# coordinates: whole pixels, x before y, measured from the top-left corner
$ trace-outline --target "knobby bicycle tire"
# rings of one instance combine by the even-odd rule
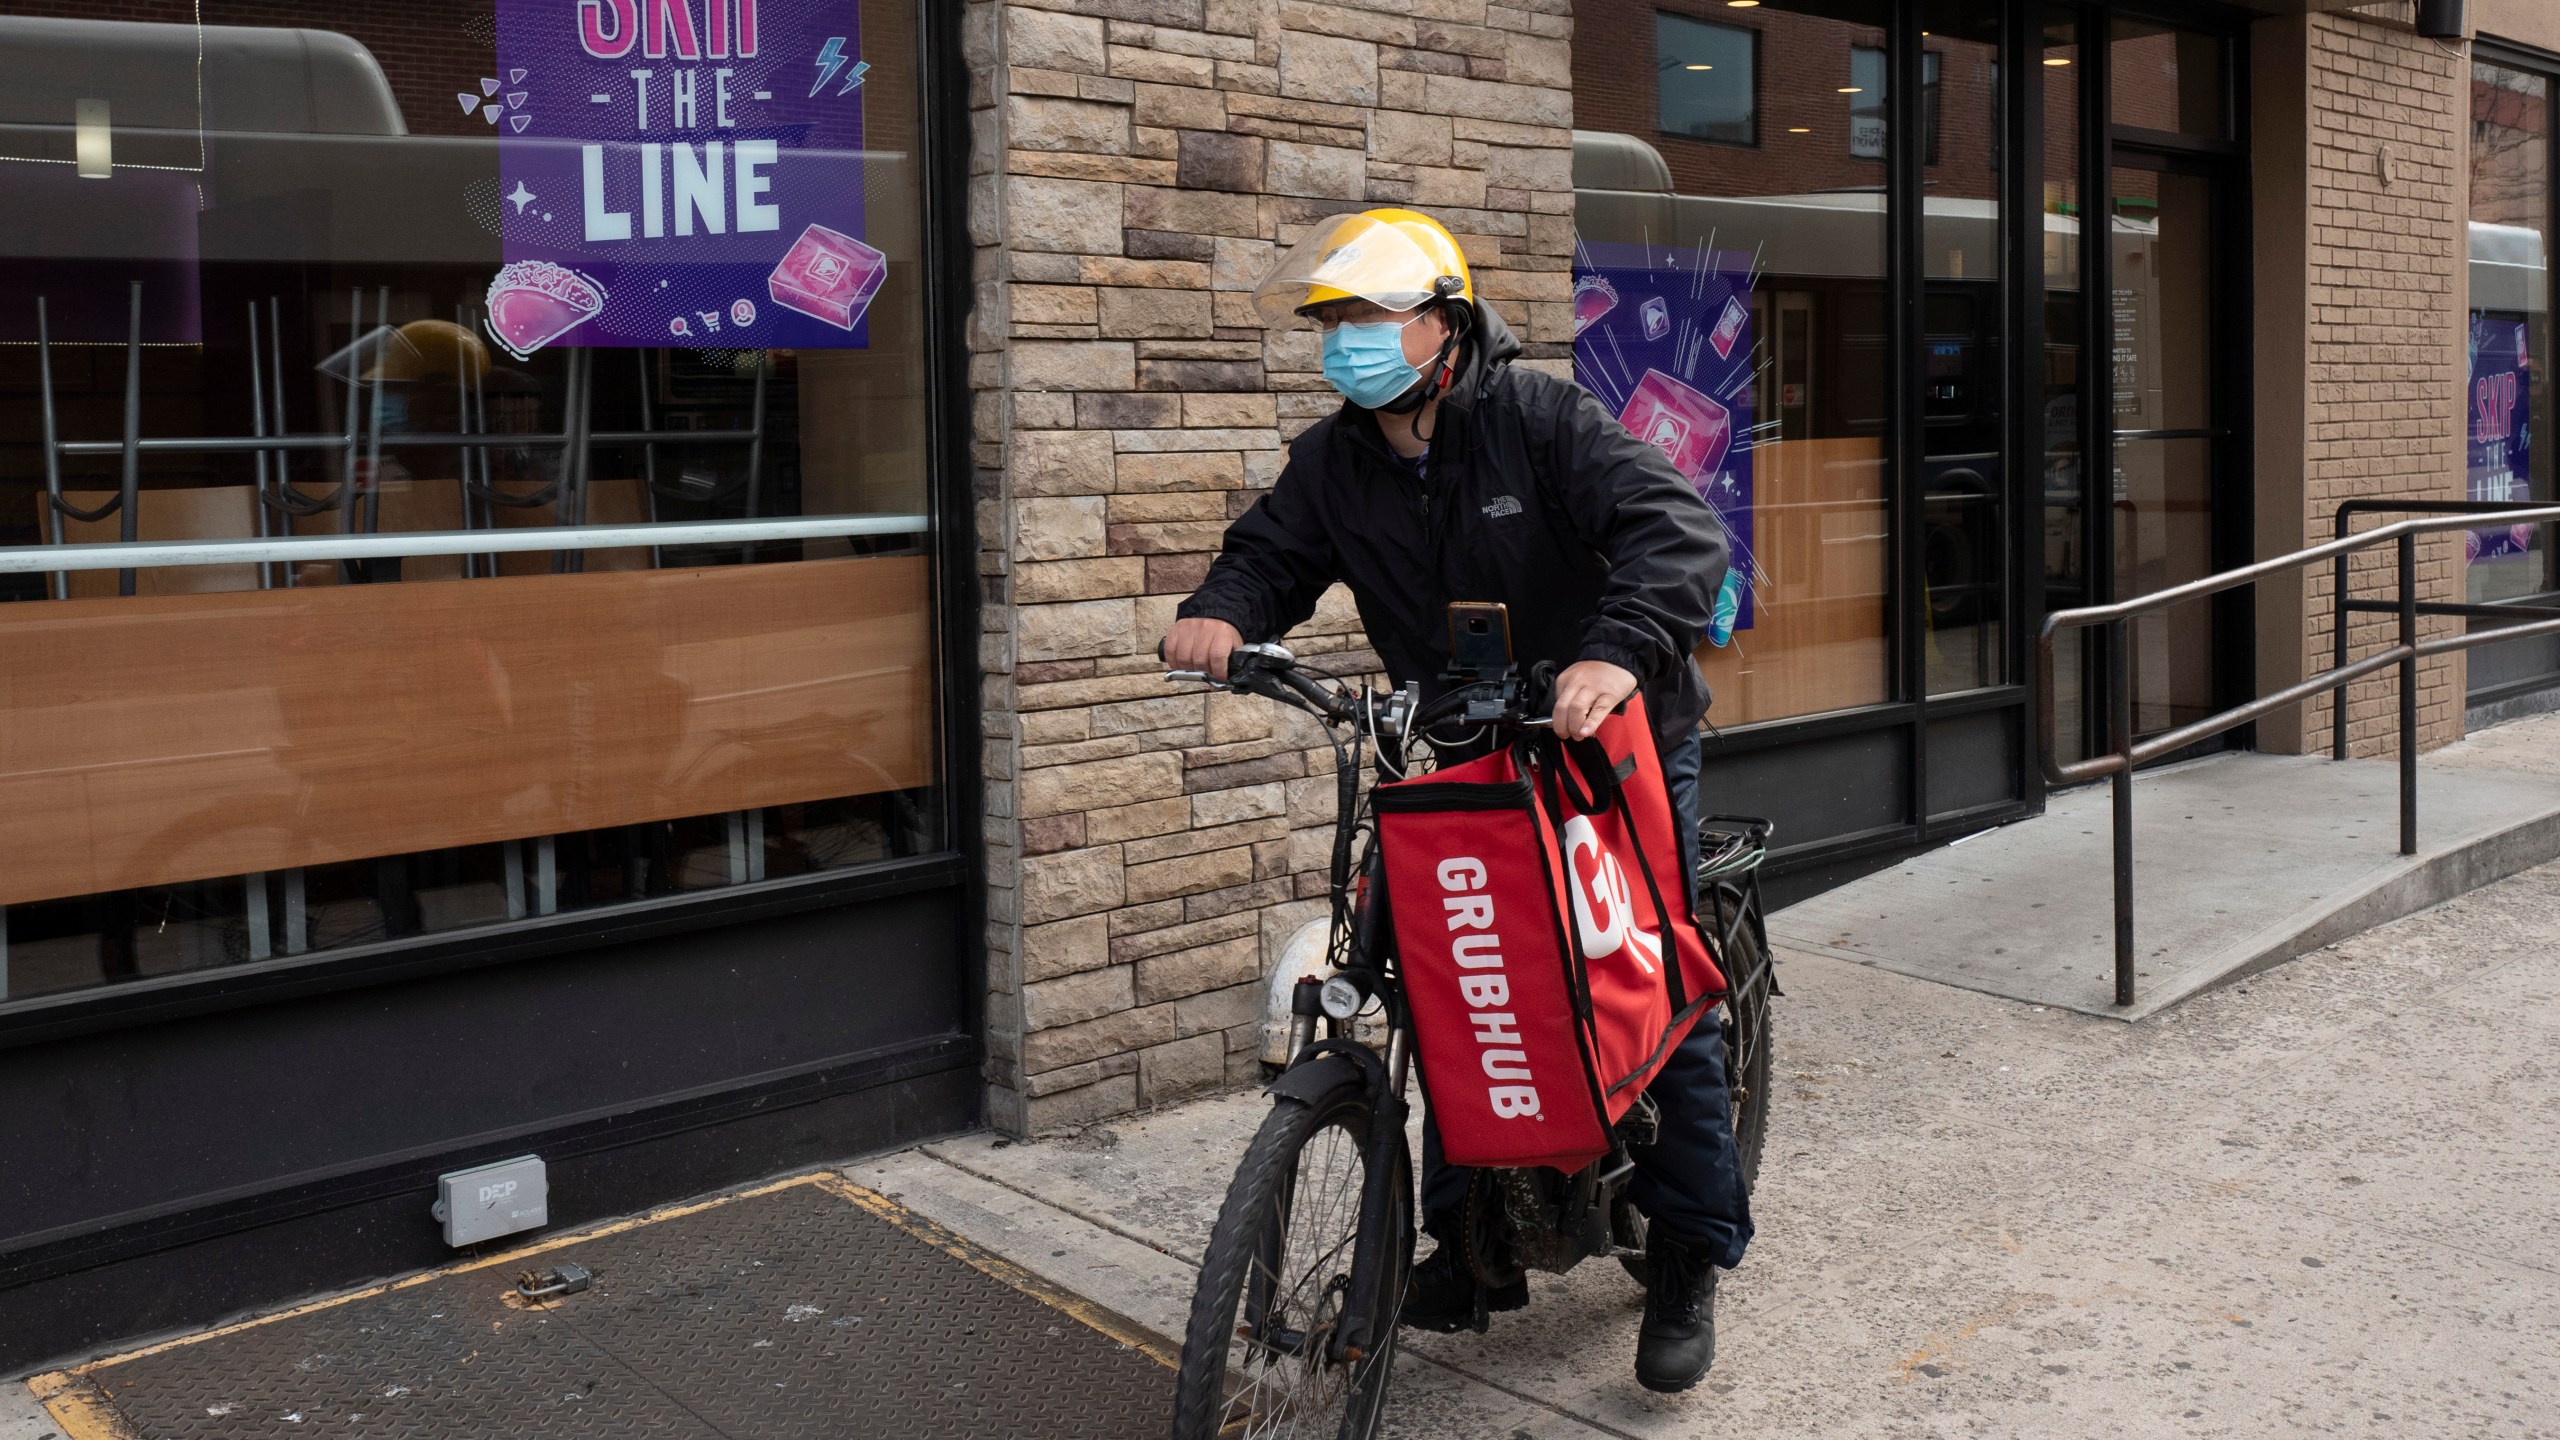
[[[1356,1234],[1372,1113],[1368,1097],[1357,1087],[1345,1085],[1312,1104],[1278,1097],[1234,1175],[1207,1248],[1186,1331],[1174,1410],[1174,1440],[1320,1440],[1362,1440],[1376,1432],[1396,1348],[1396,1319],[1413,1246],[1411,1167],[1401,1144],[1396,1147],[1397,1174],[1389,1188],[1396,1241],[1381,1259],[1378,1312],[1371,1320],[1372,1349],[1354,1367],[1319,1367],[1340,1377],[1342,1403],[1303,1414],[1255,1414],[1271,1390],[1231,1383],[1232,1350],[1252,1354],[1250,1306],[1267,1305],[1254,1288],[1287,1279],[1294,1267],[1284,1248],[1296,1206],[1327,1199],[1345,1208],[1349,1220],[1335,1268],[1347,1279],[1352,1264],[1348,1237]],[[1319,1143],[1348,1143],[1358,1161],[1343,1174],[1314,1182],[1348,1194],[1299,1195],[1302,1158]],[[1318,1345],[1300,1334],[1297,1354],[1274,1352],[1285,1365]]]

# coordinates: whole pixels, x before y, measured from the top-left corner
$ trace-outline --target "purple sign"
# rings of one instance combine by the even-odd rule
[[[1659,446],[1710,503],[1726,531],[1733,560],[1708,639],[1719,646],[1753,623],[1752,589],[1762,580],[1753,548],[1752,489],[1753,363],[1750,255],[1697,248],[1665,249],[1626,243],[1586,242],[1578,247],[1574,275],[1575,379],[1609,406],[1634,434]]]
[[[498,72],[455,98],[500,134],[504,265],[487,291],[490,334],[519,359],[548,345],[865,348],[864,312],[886,277],[886,257],[864,242],[861,34],[856,0],[498,0]]]
[[[2468,449],[2468,496],[2475,501],[2524,501],[2530,499],[2529,349],[2527,321],[2522,317],[2475,311],[2471,317]],[[2466,550],[2473,564],[2530,551],[2534,526],[2520,525],[2467,531]]]

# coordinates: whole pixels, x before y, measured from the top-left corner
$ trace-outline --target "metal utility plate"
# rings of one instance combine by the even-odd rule
[[[1152,1339],[869,1191],[825,1173],[682,1207],[30,1380],[69,1439],[346,1436],[745,1437],[1022,1437],[1033,1440],[1158,1436],[1168,1425],[1173,1373]],[[515,1279],[565,1260],[595,1272],[591,1290],[544,1303],[515,1297]]]

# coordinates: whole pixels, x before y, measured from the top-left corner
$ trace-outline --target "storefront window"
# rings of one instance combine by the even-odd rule
[[[1719,620],[1699,658],[1716,695],[1715,721],[1730,726],[1879,702],[1888,698],[1887,377],[1891,372],[1885,283],[1889,204],[1875,159],[1886,144],[1855,56],[1885,43],[1883,5],[1769,3],[1742,11],[1763,64],[1756,150],[1703,144],[1680,135],[1587,131],[1577,138],[1576,375],[1638,434],[1661,444],[1718,510],[1736,557]],[[1594,102],[1581,122],[1607,121]]]
[[[2469,367],[2466,399],[2468,498],[2479,501],[2548,501],[2555,495],[2549,425],[2553,400],[2550,373],[2549,262],[2553,196],[2548,76],[2483,62],[2473,67],[2469,271]],[[2537,598],[2553,590],[2551,530],[2534,526],[2487,526],[2467,533],[2467,590],[2473,604]],[[2544,640],[2484,647],[2470,653],[2470,690],[2475,694],[2533,681],[2560,669],[2560,650]]]
[[[2041,238],[2044,347],[2040,376],[2045,609],[2058,611],[2088,604],[2090,596],[2087,507],[2080,399],[2087,356],[2082,315],[2085,204],[2081,184],[2080,106],[2083,68],[2079,17],[2071,11],[2049,10],[2042,29],[2043,150]],[[2066,762],[2080,759],[2085,749],[2084,630],[2058,631],[2053,665],[2059,757]]]
[[[905,7],[764,0],[474,0],[427,18],[385,7],[203,0],[195,23],[131,21],[132,4],[63,0],[0,23],[0,546],[658,525],[672,538],[643,547],[418,555],[0,575],[0,999],[448,932],[879,862],[944,844],[935,723],[914,13]],[[789,517],[848,517],[838,535],[713,541],[668,527]],[[813,90],[811,54],[838,59]]]
[[[1925,228],[1922,567],[1925,667],[1929,694],[1944,694],[2006,682],[2007,522],[2002,456],[2005,445],[2001,172],[1998,93],[2000,6],[1980,0],[1932,0],[1922,11],[1930,33],[1924,51],[1932,128],[1944,127],[1946,146],[1931,145],[1924,202]]]

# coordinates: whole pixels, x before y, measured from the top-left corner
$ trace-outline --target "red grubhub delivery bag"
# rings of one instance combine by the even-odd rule
[[[1610,1129],[1727,984],[1694,917],[1664,778],[1640,697],[1581,743],[1543,737],[1445,770],[1377,787],[1374,797],[1398,959],[1431,1112],[1449,1162],[1462,1166],[1582,1168],[1610,1151]]]

